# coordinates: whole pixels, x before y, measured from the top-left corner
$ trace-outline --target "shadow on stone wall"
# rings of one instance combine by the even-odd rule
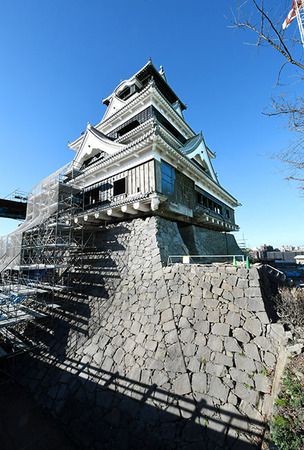
[[[275,303],[273,299],[278,293],[279,287],[279,281],[275,277],[271,277],[266,268],[263,264],[258,270],[260,278],[260,284],[261,292],[265,307],[265,310],[271,322],[276,323],[278,320],[278,316],[275,307]]]
[[[38,380],[33,380],[30,387],[38,401],[53,411],[67,435],[71,437],[76,447],[82,450],[91,449],[125,450],[152,449],[214,450],[219,449],[251,450],[259,448],[258,444],[251,444],[252,439],[258,442],[264,425],[261,421],[253,420],[249,423],[245,417],[222,407],[215,408],[207,396],[199,396],[196,401],[188,397],[174,394],[153,384],[139,382],[125,376],[100,369],[99,367],[88,364],[82,364],[73,359],[67,358],[59,368],[52,365],[52,361],[35,361]],[[242,433],[241,440],[238,436]],[[43,381],[41,386],[41,374]]]
[[[259,447],[250,443],[253,438],[258,443],[264,433],[263,404],[270,399],[269,381],[264,372],[272,369],[277,357],[268,351],[271,344],[267,334],[270,326],[261,297],[257,270],[231,267],[178,265],[163,268],[162,262],[181,248],[181,240],[175,224],[150,218],[107,227],[96,239],[97,250],[88,251],[83,259],[79,276],[72,269],[70,281],[74,282],[73,289],[56,297],[59,308],[55,310],[53,321],[41,325],[47,345],[45,349],[16,361],[15,374],[22,383],[33,392],[39,404],[51,411],[81,450],[118,449],[167,449],[197,450],[251,449]]]
[[[29,323],[24,336],[34,341],[38,347],[46,349],[49,355],[53,356],[59,361],[63,361],[71,347],[77,348],[80,343],[92,333],[94,328],[98,327],[98,323],[103,313],[111,303],[111,296],[108,290],[114,289],[121,281],[121,271],[113,255],[124,254],[126,247],[119,242],[119,238],[124,237],[130,233],[130,229],[118,224],[115,229],[94,234],[94,246],[90,244],[81,250],[77,249],[77,257],[73,254],[70,259],[70,266],[65,272],[61,282],[68,288],[57,292],[49,303],[55,304],[56,308],[48,310],[49,318],[48,324],[43,321],[33,324]]]

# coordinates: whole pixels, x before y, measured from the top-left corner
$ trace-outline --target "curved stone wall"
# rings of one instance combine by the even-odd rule
[[[20,380],[31,388],[39,402],[51,410],[81,449],[200,449],[257,448],[264,431],[263,423],[271,404],[271,381],[280,347],[284,342],[284,330],[278,325],[270,323],[262,300],[258,270],[221,265],[194,266],[179,264],[165,267],[168,255],[185,253],[185,244],[180,235],[176,223],[154,217],[110,225],[94,237],[99,250],[87,254],[80,292],[72,291],[67,299],[56,299],[61,305],[53,322],[44,329],[45,341],[50,345],[50,349],[22,359],[17,369]]]

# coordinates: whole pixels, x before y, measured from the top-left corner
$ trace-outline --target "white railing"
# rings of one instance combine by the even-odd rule
[[[232,263],[237,264],[238,260],[243,265],[245,265],[245,256],[243,255],[169,255],[168,258],[167,265],[171,265],[175,263],[192,264],[207,264],[209,259],[221,259],[228,260],[228,261],[232,260]]]
[[[286,274],[282,271],[281,271],[278,269],[268,264],[264,264],[264,267],[268,267],[270,269],[269,272],[272,273],[270,272],[275,272],[277,277],[281,276],[283,280],[284,281],[285,281],[287,277],[286,278]]]

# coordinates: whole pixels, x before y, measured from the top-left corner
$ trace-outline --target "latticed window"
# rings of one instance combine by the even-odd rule
[[[169,164],[163,161],[161,163],[162,184],[162,193],[166,195],[169,195],[174,193],[175,178],[175,169]]]

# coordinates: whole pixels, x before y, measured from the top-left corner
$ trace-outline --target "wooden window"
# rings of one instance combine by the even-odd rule
[[[161,163],[162,187],[162,193],[166,195],[169,195],[174,193],[175,179],[175,169],[169,164],[163,161]]]
[[[139,124],[138,120],[134,120],[133,122],[129,123],[124,127],[117,132],[118,136],[120,137],[127,133],[133,129],[135,129]]]
[[[114,181],[113,186],[113,195],[115,196],[123,194],[127,193],[126,192],[126,178],[121,178],[121,179]]]

